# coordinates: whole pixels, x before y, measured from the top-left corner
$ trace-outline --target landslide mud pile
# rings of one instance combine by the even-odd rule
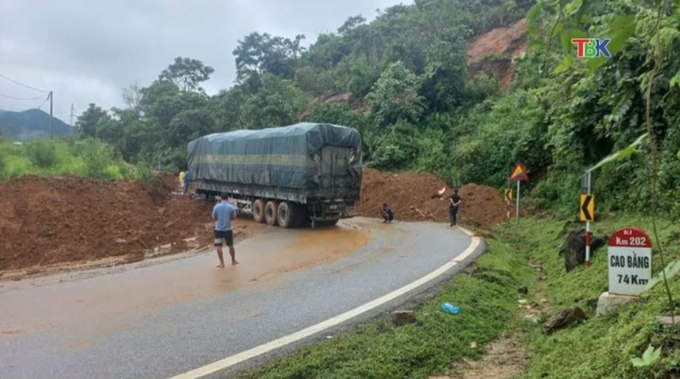
[[[472,40],[467,52],[467,63],[472,73],[483,71],[499,80],[503,91],[507,91],[512,80],[514,73],[513,61],[527,50],[527,23],[526,19],[522,19],[508,26],[494,28],[478,36]],[[497,55],[492,59],[486,59],[492,55]]]
[[[107,184],[97,180],[67,176],[50,178],[28,176],[0,184],[0,271],[63,263],[92,261],[110,257],[144,257],[144,252],[162,245],[173,244],[173,253],[187,248],[185,240],[192,239],[200,246],[209,246],[212,240],[211,203],[171,194],[178,186],[174,175],[161,174],[153,183],[123,181]],[[365,169],[362,190],[362,202],[352,211],[366,217],[380,217],[378,206],[385,201],[394,209],[396,220],[446,222],[448,218],[448,198],[452,190],[433,175],[408,173],[404,174],[383,173],[372,169]],[[471,184],[462,187],[459,192],[463,201],[458,217],[462,225],[488,226],[503,220],[505,216],[505,206],[498,191],[493,188]],[[240,222],[235,225],[235,236],[243,238],[257,231],[257,224]],[[436,193],[444,187],[446,191],[441,197]]]
[[[361,202],[352,211],[356,214],[367,217],[380,217],[379,205],[385,202],[394,210],[396,220],[448,222],[448,198],[452,193],[452,189],[434,175],[430,174],[403,173],[397,174],[366,168],[363,175]],[[505,204],[498,190],[490,187],[473,184],[468,184],[461,187],[459,191],[462,201],[458,214],[459,223],[462,225],[487,227],[502,221],[506,218]],[[443,195],[437,194],[442,188],[446,189]]]
[[[108,184],[95,180],[67,176],[46,179],[34,176],[28,176],[0,185],[0,270],[24,268],[29,266],[68,262],[94,260],[107,257],[144,254],[145,250],[174,242],[179,249],[185,244],[184,239],[196,237],[201,247],[211,242],[211,203],[180,196],[172,196],[171,192],[177,188],[176,180],[172,175],[162,174],[152,183],[128,182],[121,181]]]

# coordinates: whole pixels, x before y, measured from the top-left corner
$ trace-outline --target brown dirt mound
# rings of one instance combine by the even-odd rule
[[[361,202],[353,209],[354,213],[368,217],[380,217],[379,207],[384,201],[394,210],[396,220],[448,222],[448,198],[452,193],[452,189],[434,175],[427,173],[423,174],[409,173],[396,174],[388,172],[381,172],[374,169],[366,168],[363,175]],[[502,221],[506,218],[505,207],[502,197],[498,190],[490,187],[473,184],[467,184],[458,189],[462,202],[459,212],[459,220],[462,225],[487,227]],[[440,196],[438,191],[446,187],[446,192]]]
[[[172,196],[171,192],[178,187],[174,175],[162,174],[152,183],[123,181],[106,184],[100,181],[67,176],[46,179],[34,176],[29,176],[0,185],[0,270],[25,268],[29,266],[98,259],[107,257],[142,254],[148,249],[171,243],[180,246],[185,244],[184,239],[198,237],[199,246],[209,245],[211,236],[211,203],[180,196]]]

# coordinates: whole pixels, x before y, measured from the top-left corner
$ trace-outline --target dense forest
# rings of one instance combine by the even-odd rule
[[[93,103],[76,121],[83,138],[96,138],[112,145],[128,163],[162,164],[173,171],[185,167],[186,142],[203,134],[245,128],[252,129],[286,125],[302,121],[327,122],[356,127],[364,137],[366,164],[380,169],[430,171],[456,183],[476,182],[502,188],[515,162],[523,162],[529,170],[533,207],[574,207],[584,170],[616,151],[626,148],[650,129],[653,135],[643,141],[637,153],[599,169],[595,176],[595,193],[602,193],[598,207],[613,210],[641,210],[649,205],[650,142],[657,142],[659,150],[659,180],[662,209],[674,215],[680,214],[680,192],[676,191],[680,174],[680,63],[678,1],[642,0],[587,1],[473,0],[417,0],[411,5],[394,6],[381,12],[370,24],[360,15],[348,18],[334,33],[322,35],[307,48],[302,47],[303,35],[288,38],[255,31],[241,39],[233,54],[237,68],[237,83],[214,96],[207,96],[201,86],[215,70],[208,63],[189,58],[176,58],[148,87],[131,86],[124,91],[125,109],[104,110]],[[501,88],[498,78],[482,70],[470,69],[465,52],[476,37],[492,28],[509,25],[523,18],[527,19],[528,46],[526,52],[512,62],[514,74],[509,88]],[[573,37],[611,38],[611,58],[577,59]],[[491,54],[486,59],[510,62],[510,57]],[[651,100],[649,129],[646,124],[648,96]]]

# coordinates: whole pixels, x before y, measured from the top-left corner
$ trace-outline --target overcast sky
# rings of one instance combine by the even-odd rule
[[[77,117],[92,101],[106,109],[122,105],[121,97],[122,89],[135,81],[146,87],[178,56],[199,59],[216,70],[204,87],[209,94],[231,86],[235,77],[235,65],[232,53],[239,39],[254,31],[292,38],[298,33],[306,36],[305,46],[314,41],[320,33],[336,31],[348,17],[361,14],[369,20],[375,18],[377,9],[384,9],[397,4],[412,4],[408,0],[102,0],[0,0],[0,110],[21,110],[38,107],[46,95],[13,83],[5,77],[39,89],[54,91],[54,115],[69,124],[71,103],[75,106]],[[40,108],[49,112],[49,102]],[[11,99],[7,97],[27,98],[32,100]]]

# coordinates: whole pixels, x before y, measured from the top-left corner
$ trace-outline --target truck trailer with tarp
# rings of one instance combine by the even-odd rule
[[[362,176],[362,137],[358,130],[350,127],[323,123],[300,123],[292,125],[255,130],[239,130],[202,136],[188,143],[188,168],[190,175],[190,183],[198,193],[210,198],[225,194],[240,212],[252,214],[256,221],[283,227],[334,225],[342,218],[351,217],[347,214],[348,208],[360,200]]]

